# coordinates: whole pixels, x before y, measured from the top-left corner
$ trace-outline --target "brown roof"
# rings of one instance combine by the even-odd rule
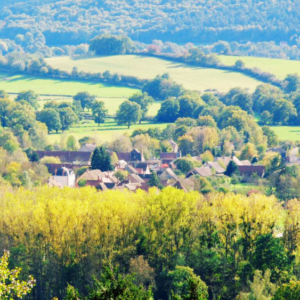
[[[242,175],[250,176],[256,173],[258,176],[263,177],[265,174],[265,166],[260,166],[256,165],[258,166],[238,166],[239,173]]]
[[[218,173],[224,173],[225,171],[226,170],[222,167],[220,165],[218,162],[207,162],[207,165],[211,166],[211,168],[212,168]]]
[[[77,181],[81,180],[82,179],[88,180],[97,181],[103,176],[103,173],[99,170],[87,170],[86,172],[79,177]]]
[[[189,173],[188,171],[187,177],[189,177],[193,175],[199,175],[203,177],[213,176],[212,175],[212,173],[210,168],[208,167],[199,167],[192,169]]]
[[[83,162],[89,162],[90,160],[91,154],[90,152],[78,151],[36,151],[40,159],[46,156],[57,157],[59,157],[62,163],[72,163],[76,161]]]
[[[160,155],[160,159],[166,159],[170,160],[168,159],[172,159],[174,160],[178,158],[178,153],[173,153],[161,152]]]

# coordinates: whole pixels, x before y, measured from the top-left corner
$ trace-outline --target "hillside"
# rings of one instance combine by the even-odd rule
[[[157,75],[161,75],[164,73],[169,73],[172,79],[178,83],[182,84],[186,89],[203,91],[215,89],[221,92],[226,92],[233,88],[238,86],[243,88],[247,88],[252,92],[261,82],[236,72],[230,72],[222,70],[212,69],[197,67],[192,67],[184,64],[171,62],[166,60],[156,58],[133,55],[117,55],[119,56],[100,57],[87,59],[73,60],[69,57],[57,57],[46,59],[47,63],[56,68],[68,71],[71,71],[76,66],[79,70],[87,72],[103,72],[108,70],[112,73],[118,73],[122,75],[130,75],[145,79],[152,79]]]
[[[247,1],[225,0],[200,1],[196,0],[149,0],[145,1],[127,0],[112,1],[108,0],[16,0],[12,1],[1,1],[0,8],[0,28],[2,27],[1,37],[6,38],[13,38],[19,33],[37,30],[43,32],[49,45],[79,44],[88,40],[98,34],[109,33],[127,34],[134,39],[149,43],[154,39],[158,39],[180,43],[210,43],[218,40],[235,41],[274,41],[279,42],[283,41],[290,42],[291,37],[299,34],[300,23],[299,12],[300,5],[299,1],[271,0],[259,1],[251,0]]]
[[[234,65],[237,60],[242,60],[245,64],[245,66],[249,68],[253,68],[257,67],[263,71],[268,72],[275,75],[279,79],[283,80],[288,74],[292,74],[297,73],[300,75],[300,61],[287,60],[281,59],[261,58],[257,57],[237,56],[219,56],[222,63],[226,65]]]

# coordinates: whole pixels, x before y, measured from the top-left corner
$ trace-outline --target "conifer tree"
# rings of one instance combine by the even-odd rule
[[[108,171],[112,171],[114,168],[111,162],[111,157],[109,153],[107,152],[106,152],[105,148],[101,146],[102,147],[97,147],[93,152],[91,159],[91,169],[94,170],[98,169],[102,171],[103,172]]]

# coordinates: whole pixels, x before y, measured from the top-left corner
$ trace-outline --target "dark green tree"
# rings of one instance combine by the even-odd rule
[[[152,172],[150,176],[150,178],[148,184],[151,187],[159,187],[157,188],[162,189],[162,186],[159,178],[156,172]]]
[[[56,131],[56,134],[62,127],[62,126],[59,113],[58,112],[58,111],[52,108],[48,108],[46,109],[45,109],[36,113],[37,119],[39,121],[46,124],[47,128],[48,128],[48,132],[51,132],[52,130]]]
[[[95,38],[90,41],[90,51],[95,51],[96,55],[113,55],[129,53],[133,51],[134,50],[134,46],[132,40],[126,36],[118,35],[119,36],[115,35],[103,34],[105,35],[100,35],[95,37]]]
[[[149,107],[149,105],[153,103],[154,101],[154,99],[145,92],[143,93],[137,93],[130,97],[129,100],[129,101],[134,102],[140,105],[142,112],[142,116],[140,120],[140,124],[145,117],[148,111]]]
[[[289,260],[285,250],[284,246],[281,242],[281,240],[272,236],[272,234],[268,234],[264,235],[258,237],[255,243],[255,249],[252,258],[251,262],[256,269],[260,270],[265,271],[270,268],[271,272],[271,279],[277,281],[283,272],[288,270],[290,266]]]
[[[297,74],[289,74],[285,79],[285,83],[286,83],[285,87],[285,91],[288,93],[289,93],[297,91],[300,87],[300,76]]]
[[[62,130],[67,130],[73,125],[79,122],[79,120],[76,114],[70,107],[66,107],[66,108],[59,109],[59,113],[62,127]]]
[[[31,91],[20,92],[15,101],[18,102],[25,101],[29,103],[33,108],[38,109],[39,107],[39,103],[37,102],[41,99],[39,99],[39,95],[35,93],[36,92],[29,90]]]
[[[290,283],[284,284],[278,288],[272,300],[293,300],[300,299],[300,281],[291,281]]]
[[[175,163],[177,167],[181,172],[185,174],[186,173],[190,171],[190,170],[194,168],[194,164],[190,159],[186,158],[181,158],[177,160],[176,159]]]
[[[180,106],[178,100],[174,98],[172,98],[162,102],[161,107],[156,117],[157,121],[164,122],[175,122],[179,116]]]
[[[73,98],[74,102],[80,103],[80,105],[84,111],[86,107],[88,109],[92,108],[93,103],[96,101],[96,96],[92,95],[87,92],[78,92]]]
[[[105,103],[101,101],[96,101],[92,106],[92,112],[94,119],[95,123],[99,126],[100,124],[105,122],[106,116],[108,112],[108,111],[105,107]]]
[[[233,175],[238,173],[238,168],[236,164],[233,160],[231,160],[228,165],[224,174],[227,176],[231,177]]]
[[[114,167],[111,162],[111,157],[109,153],[109,152],[106,151],[104,147],[100,146],[102,147],[98,147],[93,151],[91,159],[91,168],[92,170],[96,170],[97,169],[102,171],[102,172],[115,170],[114,169]]]
[[[139,122],[142,116],[142,111],[140,105],[136,103],[128,101],[125,101],[120,105],[118,110],[116,114],[116,120],[119,126],[120,125],[127,125],[129,129],[131,125],[136,123]]]

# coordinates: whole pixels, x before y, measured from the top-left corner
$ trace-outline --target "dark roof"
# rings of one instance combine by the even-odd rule
[[[57,176],[67,176],[73,173],[74,174],[72,170],[65,167],[60,167],[62,168],[58,168],[56,171],[54,175]]]
[[[41,159],[46,156],[57,157],[59,157],[62,163],[71,163],[75,161],[84,162],[89,162],[90,160],[91,154],[90,152],[78,151],[36,151],[40,159]]]
[[[118,160],[123,160],[127,162],[132,160],[131,152],[116,152],[116,154],[118,158]]]
[[[57,171],[57,170],[63,167],[65,167],[69,169],[72,169],[73,168],[73,164],[65,163],[67,164],[46,164],[47,169],[48,167],[48,172],[53,175],[58,172]]]
[[[252,176],[255,172],[258,176],[263,177],[265,173],[265,166],[238,166],[239,173],[242,175]]]
[[[135,168],[138,169],[143,169],[143,171],[146,171],[148,167],[148,164],[146,163],[137,163],[136,165],[135,163]]]

